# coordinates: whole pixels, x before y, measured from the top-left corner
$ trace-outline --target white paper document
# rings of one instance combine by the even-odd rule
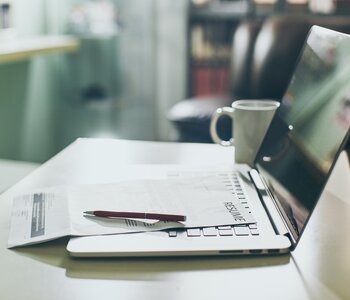
[[[68,235],[77,236],[112,234],[119,234],[160,230],[182,227],[203,227],[255,223],[254,218],[239,202],[235,195],[224,185],[220,176],[206,176],[178,178],[174,177],[162,180],[139,180],[119,182],[104,184],[65,186],[47,188],[14,197],[8,246],[12,247],[41,242]],[[127,219],[115,219],[84,216],[83,212],[96,210],[123,211],[186,215],[186,222],[173,222]]]

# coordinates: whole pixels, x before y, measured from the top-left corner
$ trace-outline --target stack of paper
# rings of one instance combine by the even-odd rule
[[[206,227],[224,225],[247,224],[255,222],[254,218],[239,202],[235,195],[227,189],[219,176],[211,174],[207,176],[191,176],[178,178],[174,177],[163,180],[137,180],[105,184],[87,185],[63,186],[43,189],[16,196],[14,200],[8,246],[12,247],[40,242],[68,235],[75,236],[114,234],[161,230],[182,227]],[[90,217],[84,216],[83,212],[97,210],[142,212],[186,215],[186,222],[176,222]]]

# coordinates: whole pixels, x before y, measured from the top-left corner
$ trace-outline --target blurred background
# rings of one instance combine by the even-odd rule
[[[176,132],[167,118],[167,112],[173,105],[186,98],[217,94],[227,94],[229,87],[229,67],[231,54],[232,36],[239,23],[246,19],[263,18],[277,14],[349,15],[350,2],[345,0],[173,0],[22,0],[0,1],[0,158],[36,162],[45,161],[79,137],[104,137],[161,141],[176,141]]]

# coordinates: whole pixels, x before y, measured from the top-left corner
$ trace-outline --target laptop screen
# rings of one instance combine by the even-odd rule
[[[313,26],[310,32],[302,54],[291,81],[282,101],[281,106],[274,118],[266,135],[255,161],[258,170],[274,195],[276,201],[288,225],[292,230],[294,238],[298,240],[322,192],[339,152],[349,133],[350,115],[350,37],[321,27]]]

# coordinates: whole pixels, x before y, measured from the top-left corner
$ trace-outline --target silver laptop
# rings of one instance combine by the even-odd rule
[[[242,204],[258,220],[255,224],[236,226],[225,226],[162,231],[158,232],[71,238],[66,248],[71,255],[83,257],[105,256],[118,257],[147,256],[216,255],[277,254],[287,253],[295,248],[319,199],[338,156],[349,134],[350,114],[350,36],[315,26],[310,32],[291,81],[257,155],[253,168],[243,165],[236,165],[232,170],[216,176],[224,176],[232,191]]]

